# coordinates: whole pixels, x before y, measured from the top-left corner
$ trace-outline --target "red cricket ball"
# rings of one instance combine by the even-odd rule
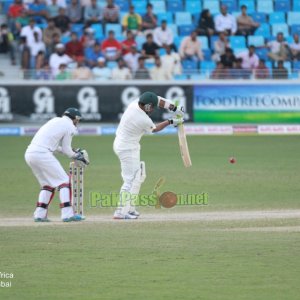
[[[229,162],[233,164],[234,163],[236,162],[236,159],[233,157],[232,156],[229,160]]]

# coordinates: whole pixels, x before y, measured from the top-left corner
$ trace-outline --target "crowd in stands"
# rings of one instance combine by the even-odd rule
[[[300,59],[299,24],[299,31],[294,31],[291,39],[285,32],[278,31],[272,36],[259,35],[265,27],[267,18],[271,21],[271,15],[258,18],[259,13],[251,16],[247,11],[247,5],[242,4],[238,13],[232,14],[224,3],[229,1],[219,1],[219,13],[212,14],[209,9],[205,8],[194,14],[187,12],[188,2],[202,3],[200,0],[173,0],[183,6],[173,12],[155,13],[154,1],[140,0],[145,5],[144,14],[135,11],[135,6],[140,2],[127,0],[109,0],[105,1],[89,0],[14,0],[6,8],[7,22],[0,26],[0,52],[9,54],[12,65],[19,63],[27,79],[53,79],[60,80],[71,79],[86,80],[90,79],[101,80],[117,79],[115,80],[142,79],[165,80],[185,78],[197,78],[193,75],[207,76],[212,79],[247,79],[251,78],[262,79],[284,79],[290,77],[291,62],[297,63]],[[180,16],[191,19],[180,23]],[[171,0],[160,0],[168,6]],[[189,13],[181,15],[176,12]],[[238,1],[232,0],[237,6]]]

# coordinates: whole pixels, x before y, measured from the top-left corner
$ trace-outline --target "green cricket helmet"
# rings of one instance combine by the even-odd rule
[[[153,107],[153,108],[158,106],[158,98],[156,94],[152,92],[144,92],[139,98],[139,103],[144,104],[145,110],[146,112],[150,111],[150,108]]]
[[[71,107],[71,108],[66,109],[66,110],[63,114],[63,115],[67,116],[73,120],[81,120],[82,118],[82,116],[79,110],[76,108]]]

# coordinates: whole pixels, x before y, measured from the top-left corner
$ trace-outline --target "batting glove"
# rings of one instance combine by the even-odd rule
[[[183,118],[185,111],[183,106],[175,106],[175,107],[172,112],[173,112],[173,114],[177,116],[179,118]]]
[[[169,122],[170,125],[171,123],[174,127],[178,127],[177,126],[184,123],[184,119],[182,118],[173,118],[168,120]]]

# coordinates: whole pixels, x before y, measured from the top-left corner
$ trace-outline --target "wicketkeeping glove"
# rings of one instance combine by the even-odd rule
[[[82,166],[84,167],[88,165],[90,163],[89,160],[88,154],[86,150],[81,150],[80,148],[80,151],[76,152],[76,153],[73,157],[73,158],[75,162],[78,166]]]
[[[173,118],[168,120],[169,122],[170,125],[171,123],[174,127],[178,127],[177,126],[184,123],[184,119],[182,117],[180,118]]]

